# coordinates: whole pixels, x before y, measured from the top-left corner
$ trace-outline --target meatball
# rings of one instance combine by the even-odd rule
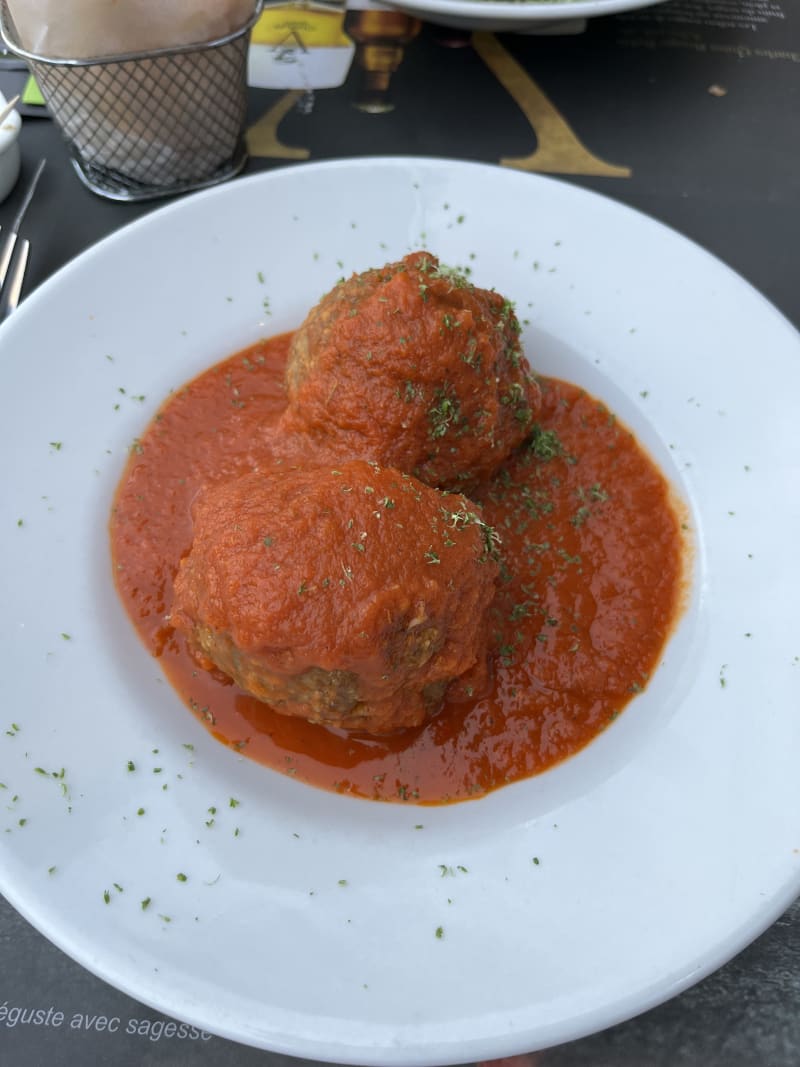
[[[332,290],[312,310],[294,336],[287,365],[288,406],[278,427],[278,442],[305,440],[307,450],[332,462],[354,457],[376,461],[412,474],[428,485],[468,492],[493,473],[531,431],[541,403],[540,392],[521,351],[518,322],[511,304],[499,294],[473,286],[462,273],[443,267],[430,253],[417,252],[389,265],[352,276]]]
[[[194,502],[194,541],[175,578],[171,624],[186,635],[202,666],[216,666],[246,691],[281,712],[328,725],[378,734],[418,724],[439,709],[450,684],[459,679],[462,690],[485,681],[487,654],[485,621],[498,573],[493,531],[482,522],[479,508],[459,494],[443,494],[398,471],[355,459],[336,468],[275,466],[204,490]]]

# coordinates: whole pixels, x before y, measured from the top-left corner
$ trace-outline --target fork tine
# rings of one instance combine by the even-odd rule
[[[2,316],[5,320],[17,307],[20,300],[30,249],[30,242],[24,238],[20,243],[19,252],[11,274]]]
[[[16,106],[20,99],[20,94],[18,94],[11,100],[10,100],[0,112],[0,124],[2,124],[9,116]]]
[[[4,288],[8,271],[11,263],[17,240],[17,234],[12,230],[7,237],[0,253],[0,291]]]
[[[20,228],[28,208],[33,198],[38,183],[47,160],[43,158],[39,163],[31,179],[15,218],[0,255],[0,290],[5,284],[7,272],[10,266]]]

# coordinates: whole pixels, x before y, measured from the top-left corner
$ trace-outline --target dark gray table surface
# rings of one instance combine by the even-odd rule
[[[629,176],[551,173],[651,214],[706,247],[748,279],[798,327],[800,319],[800,10],[788,0],[675,0],[652,9],[594,21],[582,36],[500,38],[505,55],[521,66],[585,144],[601,157],[629,168]],[[666,1004],[604,1032],[539,1054],[536,1063],[549,1067],[796,1067],[800,1062],[800,900],[766,932],[719,971]],[[303,1062],[166,1026],[164,1018],[94,978],[45,940],[0,898],[0,1066],[99,1063],[114,1065],[279,1065]],[[406,53],[393,81],[394,111],[372,116],[354,107],[359,91],[355,67],[342,89],[316,93],[312,108],[288,108],[279,128],[281,145],[304,146],[311,160],[361,154],[417,154],[497,161],[530,153],[541,130],[527,121],[464,36],[425,26]],[[0,226],[8,226],[38,158],[49,160],[23,232],[32,246],[27,292],[94,242],[159,205],[158,201],[128,206],[101,200],[78,183],[59,133],[47,118],[28,118],[22,133],[23,175],[14,193],[0,208]],[[251,91],[248,121],[253,126],[285,99],[281,92]],[[291,163],[279,147],[272,155],[257,142],[246,173]],[[103,1028],[102,1019],[118,1021],[113,1033]],[[0,87],[7,91],[9,73],[0,71]]]

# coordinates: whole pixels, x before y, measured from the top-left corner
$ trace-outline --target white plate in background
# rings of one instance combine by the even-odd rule
[[[664,0],[397,0],[392,6],[428,22],[458,29],[520,33],[574,33],[585,27],[586,19],[614,14],[655,5]]]

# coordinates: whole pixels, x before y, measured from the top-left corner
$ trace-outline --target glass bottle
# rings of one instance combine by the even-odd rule
[[[391,111],[395,106],[391,98],[390,85],[392,77],[401,64],[406,47],[419,33],[422,25],[420,20],[401,12],[374,8],[349,11],[345,21],[345,31],[356,44],[355,63],[362,73],[354,104],[357,109],[370,113],[381,113]]]

